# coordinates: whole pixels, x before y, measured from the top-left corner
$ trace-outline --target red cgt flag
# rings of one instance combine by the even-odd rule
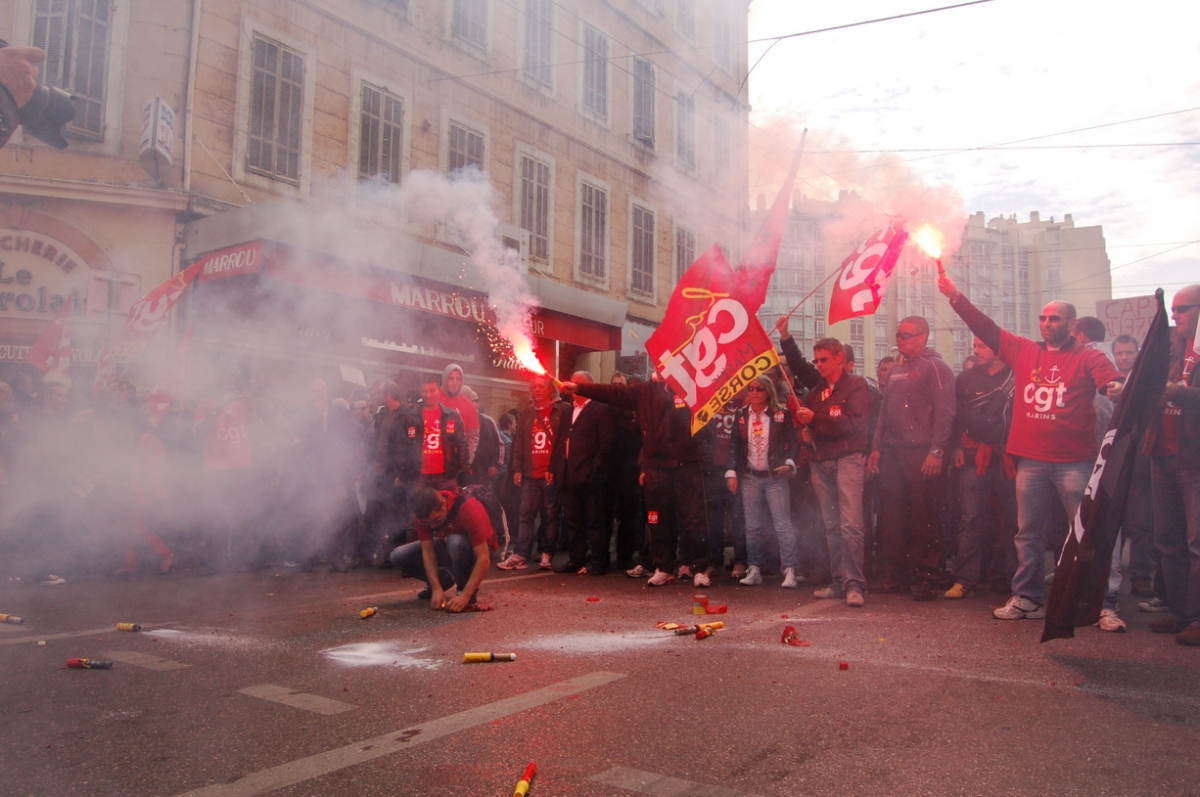
[[[697,433],[746,383],[779,363],[774,348],[750,304],[743,295],[743,286],[718,245],[714,245],[693,264],[675,287],[663,321],[647,341],[647,349],[656,367],[693,413],[692,434]]]
[[[72,299],[67,299],[58,313],[50,322],[31,347],[25,357],[26,361],[33,365],[44,374],[43,381],[58,381],[69,385],[69,368],[71,356],[70,337],[70,316],[74,303]]]
[[[887,229],[877,232],[865,241],[843,261],[841,271],[832,289],[828,309],[828,321],[830,325],[851,318],[875,313],[881,303],[886,286],[909,234],[894,221]]]

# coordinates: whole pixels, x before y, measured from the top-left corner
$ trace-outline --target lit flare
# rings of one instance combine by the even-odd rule
[[[532,341],[528,336],[523,334],[513,335],[511,339],[514,357],[522,368],[539,375],[546,375],[547,371],[538,360],[534,351]]]
[[[940,259],[945,243],[944,235],[940,231],[929,225],[924,225],[913,234],[912,238],[921,250],[934,259]]]

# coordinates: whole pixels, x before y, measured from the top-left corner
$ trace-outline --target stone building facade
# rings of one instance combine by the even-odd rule
[[[441,369],[454,355],[471,354],[467,372],[498,405],[512,402],[524,387],[522,374],[487,352],[477,319],[456,312],[488,295],[488,280],[467,266],[463,251],[433,231],[356,213],[380,189],[420,169],[447,175],[473,165],[488,178],[503,240],[520,251],[530,289],[541,301],[534,328],[542,361],[561,372],[585,366],[604,374],[615,366],[623,328],[658,322],[681,266],[717,241],[737,255],[746,220],[746,0],[604,0],[571,8],[545,0],[114,0],[2,0],[0,33],[14,43],[36,43],[51,51],[50,80],[76,94],[77,124],[61,154],[26,137],[1,152],[0,211],[12,225],[67,224],[54,248],[78,252],[82,265],[66,286],[79,295],[97,346],[135,298],[191,263],[261,253],[260,270],[216,273],[197,285],[179,319],[200,322],[198,348],[240,380],[282,370],[328,377],[360,371],[368,378]],[[241,318],[257,312],[245,302],[278,282],[290,302],[313,292],[332,295],[326,318],[277,316],[267,341],[237,340],[232,325],[203,329],[205,313],[241,302]],[[0,310],[0,342],[29,343],[42,319],[8,317]],[[362,289],[388,283],[420,303],[398,306]],[[146,137],[143,112],[159,110]],[[392,312],[412,338],[401,341]]]

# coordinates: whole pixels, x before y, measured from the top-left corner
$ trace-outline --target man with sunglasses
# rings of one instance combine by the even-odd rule
[[[883,590],[893,592],[908,586],[915,601],[930,601],[936,597],[935,587],[943,578],[939,516],[945,478],[944,455],[950,441],[956,406],[954,373],[938,353],[927,345],[930,331],[927,320],[919,316],[910,316],[900,321],[896,334],[897,348],[903,360],[891,369],[867,465],[868,473],[879,475],[882,512],[878,526],[885,571]]]
[[[844,599],[849,607],[862,607],[865,601],[863,497],[865,452],[868,448],[868,434],[872,400],[867,380],[850,372],[847,366],[843,344],[835,338],[820,338],[815,342],[813,362],[822,379],[807,394],[804,407],[798,412],[803,440],[813,448],[808,455],[813,488],[820,508],[829,554],[833,584],[814,592],[815,596],[824,599]],[[785,354],[790,349],[788,337],[784,342]]]
[[[1173,299],[1171,313],[1175,324],[1167,386],[1163,393],[1161,413],[1150,430],[1149,452],[1151,459],[1155,543],[1160,552],[1169,614],[1148,624],[1152,632],[1173,633],[1179,645],[1200,646],[1200,377],[1195,366],[1200,357],[1194,347],[1200,311],[1200,283],[1180,289]]]
[[[1017,568],[1012,581],[1012,596],[1006,605],[993,611],[994,618],[1008,620],[1045,618],[1045,561],[1047,526],[1053,495],[1057,495],[1069,517],[1075,517],[1097,456],[1095,396],[1122,375],[1103,352],[1080,345],[1073,336],[1077,317],[1074,306],[1064,301],[1049,301],[1038,318],[1042,342],[1020,337],[1003,329],[971,303],[944,272],[939,278],[939,289],[974,334],[1013,369],[1015,382],[1013,416],[1007,450],[1016,462],[1018,529],[1016,538]]]

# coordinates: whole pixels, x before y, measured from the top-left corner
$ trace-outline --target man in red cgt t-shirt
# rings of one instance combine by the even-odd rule
[[[1102,351],[1080,345],[1073,336],[1077,316],[1073,304],[1054,300],[1044,307],[1038,319],[1042,342],[1020,337],[1002,329],[969,301],[944,273],[939,278],[939,289],[974,334],[1013,369],[1015,382],[1013,416],[1007,450],[1016,462],[1018,532],[1015,541],[1018,563],[1012,582],[1012,598],[992,613],[998,620],[1041,619],[1045,617],[1045,558],[1047,525],[1052,497],[1057,495],[1069,517],[1075,517],[1097,455],[1095,396],[1124,378]]]

